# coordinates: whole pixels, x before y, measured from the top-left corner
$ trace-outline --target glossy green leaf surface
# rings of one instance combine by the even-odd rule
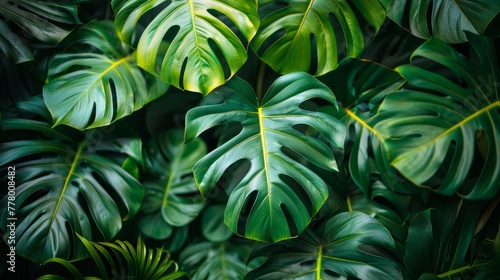
[[[116,15],[115,25],[120,38],[129,45],[137,46],[137,63],[146,70],[159,76],[162,80],[179,88],[202,93],[206,95],[215,88],[223,84],[243,65],[247,57],[246,45],[255,34],[259,24],[257,12],[257,3],[253,0],[219,0],[215,1],[193,0],[172,1],[164,0],[113,0],[112,4]],[[155,11],[151,19],[146,19],[147,25],[142,33],[137,33],[138,21],[143,20],[144,14]],[[227,67],[228,74],[224,73]]]
[[[221,204],[215,204],[209,206],[203,211],[201,223],[201,227],[203,235],[207,239],[212,242],[223,242],[229,239],[233,234],[231,230],[224,224],[224,211],[225,205]]]
[[[313,127],[332,144],[341,148],[344,138],[344,127],[341,122],[327,114],[303,109],[299,106],[306,100],[317,98],[336,105],[335,97],[327,87],[308,74],[299,72],[283,76],[276,80],[259,104],[252,88],[244,81],[236,79],[217,89],[207,99],[205,105],[191,109],[186,115],[186,140],[189,141],[203,132],[215,126],[233,123],[241,124],[242,128],[240,132],[200,160],[194,167],[195,178],[200,190],[205,197],[210,193],[225,170],[234,163],[249,161],[250,165],[245,175],[232,192],[225,210],[225,223],[236,233],[251,239],[270,241],[274,242],[292,237],[303,230],[309,223],[311,218],[321,207],[327,198],[328,192],[326,185],[319,176],[284,152],[285,148],[321,168],[333,170],[334,160],[332,151],[325,143],[294,128],[297,123]],[[247,206],[252,208],[248,214],[243,214]],[[293,227],[298,232],[293,233]]]
[[[199,138],[184,145],[184,131],[176,129],[167,131],[158,135],[145,146],[146,166],[151,175],[142,181],[145,192],[145,198],[137,218],[138,224],[142,233],[156,239],[164,239],[170,236],[174,227],[180,227],[186,225],[196,218],[205,205],[192,176],[192,168],[206,153],[206,144]]]
[[[243,242],[239,240],[220,242],[211,242],[205,241],[199,242],[195,242],[188,246],[180,253],[179,264],[182,269],[189,273],[192,280],[220,280],[243,279],[244,275],[252,268],[247,266],[247,258],[252,248],[253,243],[247,241]]]
[[[309,279],[313,280],[322,279],[348,279],[354,277],[358,279],[403,279],[396,263],[389,258],[375,254],[377,248],[389,249],[394,247],[394,243],[388,231],[378,222],[366,214],[357,212],[344,212],[324,221],[315,231],[307,230],[297,239],[289,240],[276,244],[266,246],[252,253],[252,258],[263,256],[268,257],[264,264],[247,274],[244,279],[253,280]]]
[[[417,49],[413,56],[436,62],[452,73],[454,77],[446,77],[414,65],[404,65],[396,69],[408,80],[407,90],[390,94],[383,102],[376,117],[373,121],[375,130],[379,132],[389,156],[391,165],[409,180],[420,186],[430,187],[442,194],[450,195],[456,192],[467,198],[476,199],[486,199],[494,197],[499,192],[500,168],[500,104],[498,82],[500,75],[492,43],[488,38],[470,34],[470,41],[477,54],[479,62],[474,63],[456,51],[450,46],[437,39],[431,40]],[[476,151],[476,136],[480,134],[484,134],[484,138],[487,143],[487,152],[479,166],[475,166],[476,172],[471,171],[474,157],[484,157]],[[475,178],[464,183],[468,175]]]
[[[64,258],[68,260],[82,258],[85,254],[84,248],[77,240],[75,232],[89,239],[95,238],[92,227],[101,232],[99,238],[112,239],[122,227],[122,221],[134,215],[139,210],[143,196],[143,189],[137,180],[120,166],[119,159],[127,155],[140,162],[142,158],[140,138],[113,138],[110,130],[91,130],[84,134],[69,128],[51,129],[49,122],[20,118],[2,119],[2,134],[25,135],[0,144],[0,166],[12,165],[16,167],[15,181],[16,185],[16,254],[23,256],[37,263],[41,263],[52,257]],[[34,102],[21,105],[36,113],[37,107],[47,115],[41,97]],[[1,206],[7,209],[8,198],[6,195],[0,202]],[[0,220],[5,221],[8,213],[5,211],[0,214]]]
[[[424,39],[437,38],[449,43],[458,43],[468,41],[465,31],[477,34],[482,34],[492,21],[500,12],[500,2],[495,0],[426,0],[418,1],[394,0],[389,11],[389,17],[397,23],[409,29],[413,35]]]
[[[79,23],[77,6],[69,4],[59,4],[60,1],[16,0],[0,0],[0,50],[12,61],[16,63],[26,62],[33,59],[32,53],[26,43],[26,41],[34,37],[38,40],[50,44],[55,44],[60,42],[71,32],[75,25]],[[8,24],[12,22],[19,27],[21,31],[12,30],[12,26]]]
[[[383,180],[387,186],[402,190],[403,186],[394,169],[389,166],[384,152],[370,153],[371,145],[379,145],[383,150],[382,141],[379,132],[374,129],[371,118],[376,112],[380,103],[386,95],[400,88],[405,81],[400,74],[393,70],[371,61],[347,58],[340,63],[338,68],[322,78],[327,84],[337,97],[341,105],[336,116],[343,122],[350,133],[347,134],[345,147],[349,147],[348,143],[352,143],[352,148],[343,151],[349,163],[349,173],[358,187],[367,192],[371,182],[370,177],[377,173]]]
[[[261,23],[258,32],[251,45],[254,50],[262,60],[272,67],[276,72],[284,74],[299,71],[304,71],[316,75],[322,75],[337,67],[339,59],[339,53],[346,52],[348,56],[356,56],[363,50],[365,42],[363,35],[365,27],[358,17],[366,19],[376,33],[386,18],[386,8],[389,1],[363,0],[350,2],[334,0],[292,0],[280,1],[260,0],[259,5],[259,13],[261,17]]]
[[[94,21],[81,28],[73,43],[73,49],[67,52],[56,55],[50,66],[47,81],[43,89],[43,94],[45,102],[54,119],[54,125],[65,124],[83,130],[108,125],[119,119],[124,117],[141,108],[150,101],[157,98],[166,92],[168,86],[158,79],[140,69],[136,64],[136,53],[121,43],[110,22],[99,23]]]

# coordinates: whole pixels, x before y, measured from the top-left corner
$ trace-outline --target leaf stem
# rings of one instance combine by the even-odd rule
[[[461,272],[464,271],[468,270],[472,268],[469,264],[468,266],[466,266],[454,269],[437,275],[437,277],[442,278],[444,278]]]
[[[348,211],[351,212],[353,211],[351,203],[350,197],[348,194],[346,202],[347,203]]]
[[[263,88],[265,69],[266,64],[262,61],[261,60],[259,67],[257,80],[256,91],[257,97],[259,101],[259,104],[261,100],[262,102],[263,94]]]

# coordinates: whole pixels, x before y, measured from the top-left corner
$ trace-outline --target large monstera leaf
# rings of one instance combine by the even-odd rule
[[[403,279],[396,263],[379,252],[374,253],[381,249],[394,249],[394,243],[389,232],[378,221],[364,213],[354,212],[343,212],[323,222],[315,231],[308,229],[297,239],[288,240],[278,244],[267,245],[253,252],[251,258],[264,256],[268,258],[263,265],[248,273],[244,279],[252,280],[309,279]]]
[[[492,42],[488,38],[469,33],[469,38],[480,62],[474,63],[455,51],[452,47],[437,39],[428,41],[414,52],[413,58],[418,57],[442,64],[448,73],[449,78],[413,65],[405,65],[396,69],[408,80],[408,90],[392,93],[384,100],[374,121],[374,128],[382,138],[392,165],[409,180],[419,186],[430,187],[441,194],[450,195],[456,192],[464,197],[472,199],[486,199],[494,197],[498,193],[500,178],[500,125],[500,104],[498,82],[500,75]],[[476,153],[476,138],[486,144],[485,153]],[[475,160],[479,163],[473,167]]]
[[[180,227],[188,224],[195,218],[204,207],[205,203],[198,190],[192,175],[192,168],[206,153],[206,144],[200,139],[196,139],[184,145],[184,131],[176,129],[163,132],[148,143],[145,148],[146,158],[145,163],[150,175],[142,182],[145,189],[145,198],[141,210],[137,216],[137,220],[142,233],[156,239],[166,239],[173,233],[173,227]]]
[[[139,68],[136,64],[136,53],[122,43],[114,31],[112,23],[108,22],[91,22],[80,29],[73,42],[72,48],[67,52],[56,55],[49,68],[47,82],[43,89],[44,100],[54,119],[54,125],[65,124],[83,130],[108,125],[117,120],[124,117],[141,108],[150,101],[157,98],[166,92],[168,86],[160,80]]]
[[[96,237],[108,240],[114,237],[122,227],[122,221],[134,215],[139,210],[143,196],[143,190],[139,182],[119,165],[125,157],[130,157],[140,163],[142,159],[140,138],[123,137],[111,132],[115,126],[105,130],[91,130],[84,134],[76,130],[66,127],[51,129],[50,122],[23,118],[2,119],[1,126],[3,135],[13,135],[0,144],[0,164],[3,170],[7,166],[15,166],[16,172],[15,176],[16,190],[15,206],[16,210],[16,253],[38,263],[42,263],[53,256],[70,260],[81,258],[85,255],[84,247],[77,240],[75,232],[90,240]],[[31,112],[50,118],[41,98],[20,104],[21,107]],[[0,215],[2,222],[2,230],[6,232],[7,211],[3,211]],[[7,209],[8,200],[6,195],[0,203],[3,208]]]
[[[280,73],[289,73],[297,71],[304,71],[318,76],[326,73],[336,68],[339,60],[339,53],[347,51],[347,56],[356,56],[364,49],[365,41],[364,34],[366,30],[363,21],[367,21],[376,32],[386,19],[386,10],[390,2],[386,0],[364,0],[351,2],[335,0],[291,0],[281,1],[259,0],[259,13],[261,17],[261,24],[257,34],[252,43],[252,47],[259,56],[276,71]]]
[[[56,44],[63,40],[72,30],[75,24],[79,23],[77,6],[68,4],[60,4],[56,1],[47,0],[43,1],[31,0],[0,0],[0,48],[7,57],[15,63],[19,63],[32,60],[33,56],[26,42],[33,37],[40,41],[50,44]],[[14,22],[22,31],[13,30],[8,23]]]
[[[392,4],[388,15],[397,23],[410,30],[413,35],[424,39],[437,38],[449,43],[457,43],[464,42],[468,40],[465,32],[471,32],[477,34],[482,34],[493,20],[500,12],[500,2],[495,0],[423,0],[419,1],[395,0]]]
[[[313,215],[318,212],[328,196],[328,189],[320,177],[294,158],[302,158],[322,168],[332,170],[335,163],[331,149],[322,141],[299,130],[296,125],[307,125],[316,130],[332,144],[341,148],[344,137],[344,127],[342,123],[328,114],[306,110],[300,107],[301,103],[311,99],[322,99],[336,106],[336,100],[332,92],[324,85],[306,73],[299,72],[279,77],[259,103],[251,87],[245,82],[239,79],[233,79],[227,84],[215,90],[207,99],[205,104],[190,110],[186,117],[186,140],[189,141],[206,130],[219,125],[239,123],[242,127],[240,132],[198,162],[193,169],[198,186],[203,195],[207,196],[214,187],[224,171],[233,164],[239,164],[246,161],[250,162],[247,172],[231,193],[225,212],[225,222],[232,231],[251,239],[275,242],[298,234],[308,225]]]
[[[246,45],[254,36],[259,24],[259,19],[257,13],[257,5],[255,0],[218,0],[214,1],[194,0],[171,1],[167,0],[113,0],[112,5],[116,15],[115,25],[118,32],[123,41],[132,46],[137,46],[138,55],[137,64],[150,72],[160,76],[162,80],[179,88],[202,93],[205,95],[218,86],[225,83],[243,64],[247,60]],[[146,21],[147,25],[142,33],[136,33],[139,21]],[[149,19],[148,14],[154,13],[153,19]]]

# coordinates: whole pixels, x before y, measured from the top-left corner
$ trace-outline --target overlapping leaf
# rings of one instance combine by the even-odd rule
[[[94,238],[93,227],[100,232],[99,238],[109,239],[115,236],[121,228],[123,220],[134,215],[138,211],[142,201],[143,189],[137,180],[120,166],[120,158],[128,155],[140,163],[142,159],[140,138],[113,138],[110,130],[91,130],[84,134],[66,127],[51,130],[49,122],[22,118],[2,119],[2,133],[14,135],[8,142],[0,143],[0,166],[14,165],[16,169],[15,181],[16,185],[16,253],[40,264],[52,256],[70,260],[83,257],[86,252],[75,236],[75,232],[90,240]],[[41,98],[19,105],[33,113],[48,117],[48,113]],[[7,209],[7,196],[0,201],[2,208]],[[7,210],[0,213],[0,220],[6,221]],[[5,232],[5,221],[1,228]]]
[[[259,56],[276,71],[280,73],[289,73],[297,71],[305,71],[315,75],[322,75],[336,68],[339,60],[339,53],[344,52],[346,47],[348,56],[356,56],[363,50],[365,42],[364,34],[365,30],[361,20],[365,18],[375,31],[379,29],[386,17],[386,10],[390,1],[365,0],[349,2],[334,0],[292,0],[280,1],[260,0],[259,5],[259,12],[261,16],[261,24],[257,34],[252,43],[252,47]]]
[[[54,125],[65,124],[83,130],[108,125],[117,120],[124,117],[141,108],[150,101],[164,94],[168,86],[158,79],[140,69],[136,64],[136,53],[123,45],[116,35],[110,22],[91,22],[81,29],[76,36],[73,47],[69,52],[56,55],[50,66],[46,85],[43,90],[44,99],[54,119]]]
[[[465,32],[471,32],[477,34],[482,34],[493,20],[500,12],[500,2],[493,0],[424,0],[418,1],[396,0],[392,3],[389,13],[389,17],[399,24],[409,29],[414,35],[424,39],[437,38],[449,43],[458,43],[467,41],[468,39]]]
[[[225,170],[234,163],[250,162],[248,170],[232,192],[225,211],[225,223],[235,232],[248,238],[275,242],[298,234],[308,225],[312,217],[321,208],[327,197],[328,191],[323,179],[288,154],[292,153],[320,167],[332,170],[334,166],[333,152],[324,142],[297,129],[295,125],[302,124],[313,128],[335,146],[341,147],[344,139],[344,127],[342,123],[328,114],[306,110],[300,107],[301,103],[316,98],[336,105],[335,97],[327,87],[308,74],[299,72],[280,77],[271,87],[261,102],[259,103],[251,87],[242,80],[232,79],[228,84],[217,89],[208,98],[205,103],[189,111],[186,117],[186,140],[188,141],[214,126],[236,123],[241,124],[242,128],[240,132],[198,162],[194,167],[195,179],[203,195],[207,196],[214,187]]]
[[[69,4],[58,4],[59,1],[19,0],[0,0],[0,48],[7,57],[15,63],[19,63],[32,60],[33,56],[25,42],[33,37],[45,43],[54,44],[58,43],[64,39],[72,30],[75,24],[79,23],[77,6]],[[23,32],[17,32],[10,27],[9,22],[14,22]]]
[[[344,212],[324,221],[316,231],[307,230],[297,239],[287,240],[279,244],[268,245],[253,252],[251,258],[263,256],[268,258],[263,265],[248,273],[244,279],[252,280],[311,279],[333,279],[337,278],[348,279],[352,278],[359,279],[403,279],[398,267],[395,262],[383,255],[377,255],[377,250],[394,248],[394,243],[388,231],[378,222],[366,214],[357,212]]]
[[[192,0],[173,1],[165,0],[156,1],[150,0],[113,0],[112,4],[116,15],[115,25],[118,32],[123,41],[130,45],[137,45],[138,55],[137,61],[139,65],[148,71],[161,77],[163,81],[183,89],[200,92],[205,95],[218,86],[222,84],[240,68],[247,58],[246,45],[255,34],[259,23],[256,0],[218,0],[214,1]],[[142,33],[137,33],[139,21],[146,21],[147,25]],[[147,19],[147,13],[154,14],[151,20]],[[229,73],[225,74],[226,66]],[[243,42],[238,36],[244,38]]]
[[[469,33],[469,38],[480,62],[474,63],[455,51],[452,47],[436,39],[429,41],[417,49],[413,56],[436,62],[444,66],[447,77],[413,65],[405,65],[396,69],[409,81],[408,90],[392,93],[385,99],[380,108],[379,113],[373,120],[373,126],[383,140],[392,165],[409,180],[418,185],[431,187],[439,193],[450,195],[456,192],[465,197],[473,199],[486,199],[494,197],[499,191],[500,171],[500,104],[498,82],[500,75],[492,42],[488,38]],[[476,139],[479,135],[487,144],[485,156],[475,152]],[[473,168],[479,171],[471,171],[475,156],[481,158],[478,165]]]
[[[472,279],[475,274],[492,259],[489,255],[480,255],[481,240],[474,236],[476,227],[480,216],[483,212],[485,207],[485,203],[468,201],[460,205],[441,199],[439,205],[436,209],[428,209],[417,214],[412,221],[409,229],[406,245],[405,266],[412,278],[417,279],[423,275],[430,278],[423,279]]]
[[[170,130],[155,137],[146,147],[146,166],[152,174],[142,182],[145,189],[145,199],[137,218],[140,229],[146,235],[158,239],[164,239],[170,236],[174,227],[180,227],[188,224],[196,217],[206,204],[200,195],[192,175],[192,168],[206,153],[206,145],[200,138],[184,145],[184,132],[180,130]]]

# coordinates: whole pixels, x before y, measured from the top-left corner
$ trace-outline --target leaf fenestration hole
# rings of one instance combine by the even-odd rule
[[[184,88],[184,81],[185,73],[187,66],[188,59],[187,56],[184,60],[182,65],[180,74],[179,79],[179,86],[180,88]]]
[[[248,195],[242,207],[242,211],[240,213],[237,226],[237,233],[241,235],[245,235],[246,229],[246,221],[248,217],[248,215],[251,211],[256,201],[257,196],[259,192],[255,190]]]
[[[337,273],[331,270],[327,269],[324,270],[325,274],[326,274],[335,278],[340,278],[340,275]]]
[[[229,27],[231,30],[238,38],[242,43],[242,44],[247,46],[248,42],[247,40],[243,34],[238,28],[234,22],[225,14],[218,11],[214,9],[207,9],[207,12],[219,20],[225,25]]]
[[[311,52],[310,63],[309,73],[313,75],[314,75],[317,73],[319,61],[318,60],[318,49],[316,41],[315,36],[312,32],[310,35]]]
[[[259,16],[259,18],[263,19],[267,16],[278,11],[286,8],[290,6],[290,3],[289,3],[285,1],[270,1],[266,4],[262,5],[259,4],[258,12]]]
[[[347,45],[345,39],[343,35],[344,33],[342,29],[342,26],[339,21],[337,17],[334,13],[329,13],[329,19],[332,26],[334,30],[335,40],[336,38],[337,51],[338,61],[347,56]]]
[[[92,106],[91,114],[90,115],[87,123],[86,126],[87,127],[94,123],[96,116],[96,103],[94,102]]]
[[[110,91],[112,98],[112,118],[110,119],[114,120],[116,119],[117,111],[117,97],[116,86],[113,80],[113,79],[110,78],[109,81],[109,85]]]
[[[220,47],[219,46],[213,39],[210,38],[207,40],[210,47],[217,57],[217,58],[221,65],[222,69],[223,70],[225,79],[228,79],[231,75],[231,73],[229,65]]]
[[[265,40],[257,51],[258,56],[262,56],[267,50],[269,48],[274,44],[282,37],[286,34],[286,29],[282,28],[272,34]]]
[[[290,236],[297,236],[298,234],[298,230],[296,225],[286,205],[282,204],[281,203],[280,207],[286,219],[288,225],[289,233],[290,231]]]

